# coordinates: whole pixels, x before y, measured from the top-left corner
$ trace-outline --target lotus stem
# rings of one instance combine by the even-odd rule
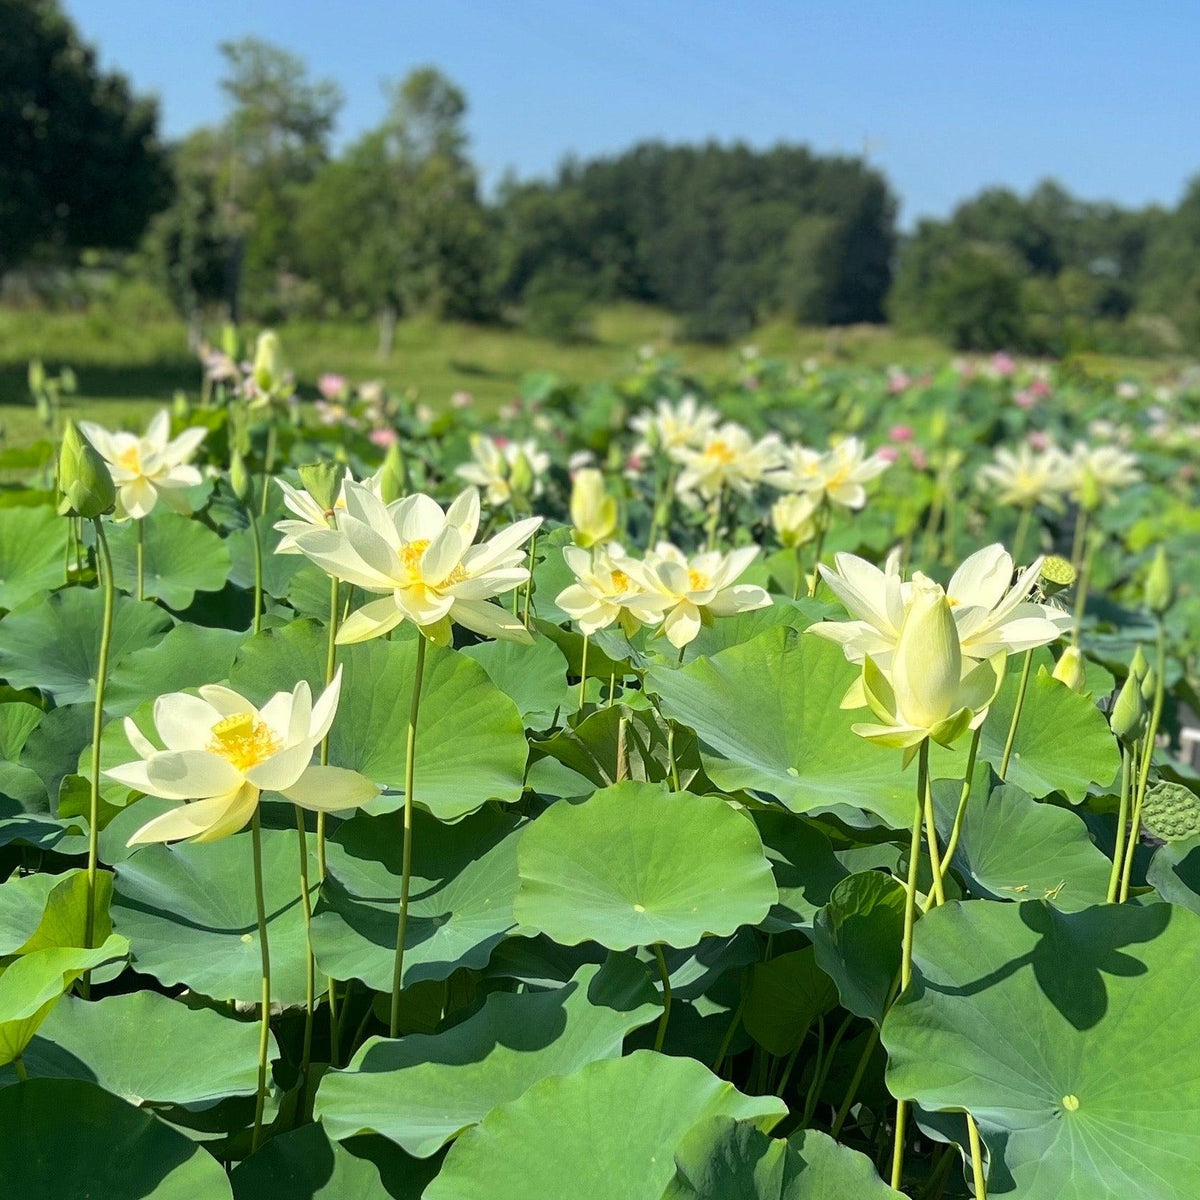
[[[529,576],[526,582],[524,597],[522,620],[524,626],[528,630],[530,622],[530,609],[537,540],[537,530],[535,529],[530,540],[529,559]]]
[[[137,530],[136,565],[136,599],[141,602],[144,598],[144,562],[145,540],[145,519],[141,518],[135,522]]]
[[[277,435],[273,413],[268,424],[264,464],[263,485],[259,516],[265,516],[267,509],[269,483],[273,470],[276,451]]]
[[[1012,558],[1015,563],[1020,563],[1025,543],[1031,523],[1033,512],[1033,505],[1029,503],[1022,507],[1012,546]]]
[[[723,488],[719,488],[710,505],[709,516],[706,526],[706,534],[705,549],[710,551],[715,548],[722,509]]]
[[[853,1073],[844,1098],[831,1127],[831,1134],[836,1140],[846,1120],[852,1107],[869,1061],[880,1040],[880,1027],[874,1024],[865,1046]]]
[[[329,686],[335,673],[337,656],[336,639],[340,613],[340,581],[331,575],[325,677],[325,686]],[[318,881],[323,884],[326,877],[326,814],[321,810],[316,817],[316,833]],[[335,979],[327,976],[327,991],[330,1015],[332,1046],[331,1054],[336,1066],[340,1022],[338,1018]],[[329,734],[320,743],[320,765],[328,765],[329,751]],[[311,938],[309,944],[310,960],[312,955]]]
[[[672,789],[676,792],[681,791],[679,774],[675,751],[675,723],[668,719],[667,744],[667,752]]]
[[[813,570],[811,581],[809,585],[808,596],[811,599],[815,597],[819,584],[820,576],[819,569],[825,536],[830,522],[830,517],[828,497],[823,496],[815,514],[816,534],[814,549]]]
[[[590,635],[584,633],[581,660],[578,707],[581,719],[584,710],[587,675],[587,664]]]
[[[806,1100],[802,1123],[803,1127],[807,1127],[811,1121],[822,1091],[827,1080],[835,1056],[855,1016],[849,1013],[842,1021],[828,1047],[824,1052],[819,1052],[814,1074]],[[823,1023],[819,1028],[819,1032],[823,1032]],[[778,1094],[782,1095],[782,1083]]]
[[[389,1036],[394,1038],[398,1036],[404,953],[407,929],[412,860],[414,785],[415,772],[416,740],[426,649],[425,635],[418,634],[416,660],[411,698],[406,743],[401,892],[400,896],[389,1022]]]
[[[261,537],[258,525],[258,519],[251,507],[247,506],[247,513],[251,530],[254,555],[255,580],[254,585],[254,604],[252,630],[255,635],[261,631],[261,626],[263,607],[263,558]]]
[[[1086,608],[1090,585],[1091,569],[1095,547],[1088,535],[1086,511],[1081,516],[1076,532],[1078,537],[1081,525],[1084,531],[1079,552],[1080,557],[1077,568],[1077,589],[1073,615],[1074,621],[1072,640],[1074,645],[1079,645],[1082,622],[1086,613]]]
[[[981,734],[981,725],[973,731],[968,753],[968,758],[960,795],[959,803],[952,828],[941,863],[941,872],[943,880],[947,873],[961,836],[968,801],[971,794],[973,777]]]
[[[1078,574],[1082,566],[1082,559],[1089,519],[1089,513],[1086,507],[1080,506],[1077,510],[1076,519],[1073,534],[1071,559],[1072,565]]]
[[[24,1063],[22,1054],[17,1054],[13,1060],[13,1068],[19,1082],[24,1082],[28,1080],[28,1073]]]
[[[256,1103],[252,1137],[252,1151],[257,1150],[260,1144],[267,1086],[267,1070],[270,1032],[271,983],[269,950],[263,884],[260,813],[256,805],[251,822],[253,863],[257,924],[260,943],[262,991]]]
[[[301,887],[301,900],[304,919],[306,941],[305,1004],[305,1015],[300,1072],[302,1086],[307,1077],[311,1060],[311,1050],[315,1001],[315,967],[311,931],[312,910],[309,886],[307,840],[304,812],[299,806],[294,806],[297,826],[300,859],[299,872]],[[298,1117],[304,1111],[303,1099],[298,1109]]]
[[[977,1200],[987,1200],[987,1186],[983,1163],[982,1146],[978,1127],[972,1115],[967,1111],[966,1117],[972,1165],[974,1187]]]
[[[1008,769],[1022,712],[1032,665],[1032,649],[1025,651],[1019,683],[1018,691],[998,773],[1002,782],[1006,779]]]
[[[712,1070],[714,1074],[719,1075],[742,1017],[748,992],[745,977],[743,977],[740,998],[713,1061]]]
[[[656,543],[656,538],[661,529],[670,525],[670,512],[674,490],[676,474],[676,467],[671,463],[665,477],[665,482],[662,486],[657,497],[647,538],[648,547],[653,548]]]
[[[1121,751],[1122,763],[1121,789],[1117,822],[1116,840],[1106,899],[1109,904],[1117,900],[1124,858],[1124,852],[1126,841],[1126,827],[1129,815],[1131,782],[1131,765],[1133,753],[1129,746],[1122,743]]]
[[[85,912],[85,946],[89,948],[93,945],[98,856],[98,840],[102,729],[104,704],[112,632],[115,591],[111,556],[101,517],[93,518],[99,554],[103,592],[102,621],[93,715],[88,844],[86,905]],[[90,972],[84,976],[83,989],[85,997],[90,989]]]
[[[627,744],[627,734],[628,720],[626,716],[620,714],[618,721],[615,772],[614,782],[619,783],[629,779],[629,768]]]
[[[661,946],[656,943],[652,948],[656,958],[662,984],[663,1006],[663,1012],[658,1025],[653,1048],[656,1053],[662,1051],[672,1003],[672,991],[667,964]]]
[[[902,1180],[908,1103],[904,1100],[898,1100],[897,1104],[893,1146],[893,1152],[890,1182],[892,1188],[897,1191],[901,1190]]]

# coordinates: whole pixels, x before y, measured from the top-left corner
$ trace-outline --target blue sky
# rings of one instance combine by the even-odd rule
[[[381,81],[427,61],[438,65],[468,92],[473,152],[489,185],[510,167],[523,176],[548,174],[568,150],[584,156],[618,150],[642,138],[804,141],[819,151],[862,152],[885,171],[902,199],[905,225],[920,215],[941,215],[984,185],[1002,183],[1024,190],[1050,174],[1084,197],[1133,204],[1176,202],[1189,175],[1200,172],[1200,74],[1194,65],[1200,37],[1200,5],[1187,2],[1108,0],[864,0],[842,4],[747,0],[354,0],[66,0],[66,8],[109,65],[124,69],[139,88],[159,95],[167,134],[177,134],[221,116],[219,41],[251,33],[268,38],[305,57],[313,74],[336,79],[346,95],[338,136],[343,140],[379,121],[382,111]]]

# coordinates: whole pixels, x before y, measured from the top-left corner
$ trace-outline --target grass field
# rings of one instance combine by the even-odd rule
[[[624,304],[597,312],[590,341],[564,345],[514,328],[412,320],[400,324],[391,356],[382,360],[377,353],[376,330],[372,323],[294,322],[280,328],[286,357],[307,395],[312,395],[317,377],[326,370],[341,373],[356,381],[379,378],[395,389],[414,389],[420,398],[436,406],[458,390],[470,391],[484,407],[498,406],[514,394],[523,376],[533,370],[553,371],[580,383],[615,376],[632,367],[638,348],[648,343],[677,355],[687,369],[709,377],[731,371],[735,348],[676,342],[676,319],[660,311]],[[196,394],[200,381],[198,363],[188,349],[184,324],[169,319],[133,320],[97,310],[82,313],[0,312],[0,428],[4,445],[25,445],[41,432],[29,398],[26,380],[28,360],[40,357],[51,370],[67,364],[76,371],[80,390],[64,411],[114,425],[139,423],[147,406],[168,401],[178,389]],[[826,365],[841,360],[879,368],[895,362],[910,367],[933,366],[944,360],[949,351],[933,338],[899,336],[887,328],[800,329],[782,322],[763,327],[749,339],[766,354],[798,360],[814,356]],[[1173,366],[1162,361],[1097,359],[1109,371],[1153,376]]]

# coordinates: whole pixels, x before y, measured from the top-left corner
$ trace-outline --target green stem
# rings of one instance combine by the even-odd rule
[[[264,465],[263,486],[260,507],[260,515],[265,516],[267,510],[269,483],[273,469],[276,450],[276,441],[277,437],[273,414],[268,425]]]
[[[662,984],[663,1006],[663,1012],[658,1025],[653,1048],[657,1053],[662,1051],[671,1009],[672,999],[672,992],[667,964],[660,944],[655,944],[652,948],[656,958]]]
[[[253,634],[259,634],[261,627],[263,604],[263,558],[261,537],[258,525],[258,519],[252,510],[247,506],[247,512],[251,530],[254,555],[255,581],[254,585]]]
[[[821,1094],[825,1086],[835,1056],[845,1035],[854,1019],[854,1014],[847,1014],[835,1033],[827,1051],[820,1055],[806,1102],[802,1124],[806,1128],[810,1123]]]
[[[24,1082],[28,1080],[28,1074],[23,1059],[22,1055],[18,1054],[13,1060],[13,1066],[19,1082]]]
[[[311,933],[312,911],[309,883],[307,839],[304,812],[299,806],[294,806],[297,826],[300,860],[299,869],[301,888],[301,899],[307,948],[305,970],[305,1011],[300,1072],[302,1092],[308,1075],[310,1064],[315,1005],[315,960]],[[297,1120],[301,1117],[305,1107],[302,1099],[297,1111]]]
[[[740,998],[714,1059],[712,1069],[713,1073],[719,1075],[742,1017],[748,992],[744,978]]]
[[[1027,503],[1022,508],[1012,546],[1012,560],[1018,564],[1022,561],[1021,557],[1030,526],[1033,513],[1033,503]]]
[[[412,860],[414,786],[417,730],[426,650],[426,638],[418,634],[415,670],[412,689],[406,739],[405,780],[401,892],[400,896],[389,1022],[389,1037],[398,1037],[399,1023],[399,1010],[408,915]]]
[[[1001,781],[1005,781],[1022,712],[1032,665],[1032,649],[1026,651],[1023,661],[1018,691],[998,773]]]
[[[971,792],[973,775],[975,767],[982,726],[978,726],[973,732],[969,748],[967,765],[954,822],[942,859],[942,875],[943,879],[948,872],[950,864],[959,842],[964,822],[967,805]]]
[[[271,977],[263,881],[260,813],[256,805],[251,821],[253,865],[257,926],[260,943],[262,988],[261,999],[261,1012],[256,1102],[252,1138],[252,1151],[258,1149],[260,1143],[267,1088],[267,1070],[270,1035]]]
[[[814,549],[813,572],[808,592],[808,598],[814,598],[818,589],[820,577],[819,569],[825,536],[830,522],[830,514],[828,496],[823,496],[815,515],[817,529]]]
[[[898,1100],[893,1145],[893,1152],[890,1182],[892,1188],[897,1191],[901,1190],[903,1171],[905,1140],[908,1105],[906,1100]]]
[[[839,1135],[852,1107],[869,1061],[880,1040],[880,1030],[878,1026],[873,1026],[850,1081],[847,1091],[831,1128],[831,1135],[835,1138]]]
[[[1081,568],[1083,551],[1089,519],[1089,513],[1087,508],[1080,506],[1077,511],[1073,535],[1071,558],[1072,565],[1077,574]]]
[[[137,577],[136,582],[136,598],[141,602],[144,598],[144,561],[145,539],[145,520],[143,518],[136,521],[137,531],[136,562]]]
[[[715,548],[722,507],[723,488],[719,488],[710,505],[709,519],[706,525],[706,536],[705,549],[710,551]]]
[[[972,1163],[973,1178],[976,1200],[987,1200],[987,1186],[983,1163],[982,1147],[978,1127],[972,1115],[968,1112],[966,1116]]]
[[[651,549],[655,546],[658,533],[670,523],[670,509],[672,504],[676,473],[676,468],[673,463],[668,469],[665,479],[665,484],[656,499],[650,528],[647,539],[647,546]]]
[[[615,769],[615,777],[614,782],[619,783],[629,779],[629,764],[627,747],[628,727],[628,718],[624,715],[619,715],[618,722]]]
[[[340,581],[331,575],[325,678],[326,688],[330,685],[336,670],[337,647],[336,640],[340,611]],[[338,1036],[340,1025],[338,1014],[335,981],[332,977],[327,977],[327,990],[331,1028],[331,1054],[335,1067],[337,1062]],[[326,877],[326,814],[318,811],[316,819],[316,830],[318,881],[323,884]],[[329,757],[329,734],[320,743],[320,765],[327,765]]]
[[[1122,769],[1121,788],[1114,853],[1106,899],[1109,904],[1117,900],[1124,855],[1126,828],[1129,814],[1132,752],[1128,745],[1122,744]]]
[[[537,539],[536,529],[531,537],[529,555],[529,576],[525,585],[522,623],[528,631],[530,620],[530,608]]]
[[[1157,626],[1156,687],[1143,750],[1136,780],[1136,787],[1129,842],[1127,847],[1119,898],[1123,902],[1128,899],[1134,857],[1140,834],[1142,813],[1155,746],[1165,700],[1165,680],[1166,658],[1165,629],[1160,616]]]
[[[675,726],[673,721],[668,720],[667,751],[672,790],[676,792],[681,791],[679,774],[675,751]]]
[[[112,632],[115,591],[111,556],[102,521],[98,516],[94,521],[97,544],[100,553],[103,594],[103,612],[93,714],[87,869],[87,887],[85,917],[85,947],[92,947],[95,924],[95,907],[97,876],[101,758],[101,741],[105,692]],[[90,974],[84,976],[84,995],[90,987]]]
[[[581,661],[578,703],[579,714],[581,718],[584,711],[587,676],[587,664],[590,635],[584,633]]]

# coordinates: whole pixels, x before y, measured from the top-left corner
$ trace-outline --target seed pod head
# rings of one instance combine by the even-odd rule
[[[115,507],[116,491],[107,464],[91,444],[80,432],[74,422],[68,422],[64,432],[58,464],[58,481],[60,496],[58,510],[61,515],[70,515],[91,519],[111,511]]]
[[[1144,596],[1147,607],[1159,617],[1169,609],[1174,599],[1174,589],[1167,557],[1164,547],[1159,546],[1146,579]]]
[[[236,497],[244,504],[249,502],[252,494],[252,480],[241,451],[235,448],[231,451],[229,474],[231,487]]]
[[[308,493],[327,514],[335,508],[339,497],[346,469],[337,463],[325,461],[299,466],[298,471],[302,483]]]
[[[1139,735],[1144,715],[1144,707],[1140,690],[1140,682],[1131,671],[1127,677],[1119,693],[1110,715],[1110,727],[1117,738],[1126,742],[1134,740]]]
[[[1043,560],[1039,575],[1039,585],[1044,595],[1050,597],[1072,586],[1076,579],[1075,569],[1068,560],[1058,555],[1049,555]]]
[[[1084,659],[1081,652],[1077,646],[1072,645],[1067,647],[1055,666],[1053,672],[1053,677],[1063,683],[1073,692],[1080,693],[1084,690],[1086,675]]]

